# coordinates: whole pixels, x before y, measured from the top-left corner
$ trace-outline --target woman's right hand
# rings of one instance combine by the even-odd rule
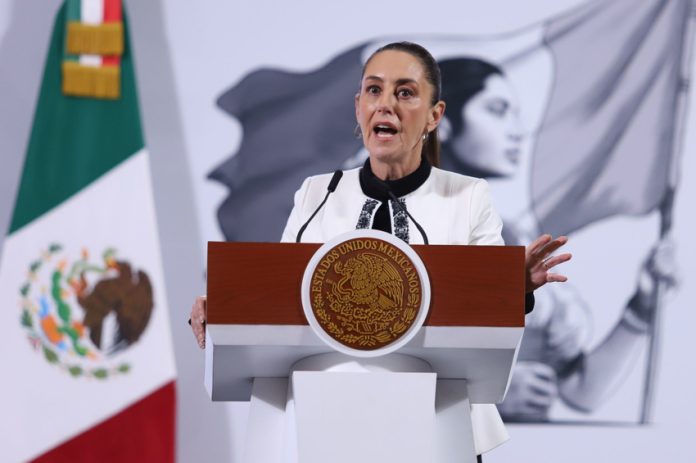
[[[196,338],[198,344],[201,349],[205,348],[205,330],[207,314],[206,296],[198,296],[196,299],[192,307],[190,317],[190,323],[193,333]]]

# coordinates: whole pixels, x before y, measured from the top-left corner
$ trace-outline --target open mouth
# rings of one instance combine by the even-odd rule
[[[380,123],[373,126],[373,130],[376,135],[381,138],[387,138],[392,136],[397,133],[397,128],[390,124]]]

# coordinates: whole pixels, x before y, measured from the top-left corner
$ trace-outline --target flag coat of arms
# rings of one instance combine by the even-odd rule
[[[0,319],[6,332],[0,358],[4,370],[2,382],[0,432],[5,438],[0,451],[0,461],[174,461],[175,422],[175,369],[147,153],[141,129],[132,58],[120,0],[68,0],[58,13],[46,59],[44,74],[11,223],[0,260]]]

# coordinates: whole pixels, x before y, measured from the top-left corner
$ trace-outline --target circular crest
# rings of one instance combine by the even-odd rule
[[[354,230],[338,236],[321,246],[312,257],[305,271],[302,284],[302,302],[305,315],[314,332],[326,343],[340,352],[357,357],[373,357],[388,354],[405,345],[417,332],[426,318],[430,301],[430,288],[428,276],[421,259],[410,246],[392,235],[378,230]]]
[[[116,249],[108,248],[95,258],[84,248],[78,258],[65,252],[62,245],[55,243],[28,265],[27,278],[19,290],[21,303],[20,323],[26,330],[31,346],[37,351],[41,352],[48,363],[56,365],[73,377],[104,379],[129,372],[132,366],[119,354],[128,348],[140,338],[148,324],[153,306],[152,288],[148,275],[143,271],[132,268],[130,263],[116,258]]]

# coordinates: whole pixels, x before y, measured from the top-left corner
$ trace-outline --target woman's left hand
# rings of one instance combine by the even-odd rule
[[[554,239],[548,234],[544,234],[538,238],[526,248],[526,259],[525,263],[526,271],[526,292],[531,292],[549,282],[563,282],[567,281],[567,276],[552,272],[551,271],[554,267],[571,259],[572,255],[568,253],[553,255],[554,252],[567,243],[568,239],[566,236],[561,236]]]

